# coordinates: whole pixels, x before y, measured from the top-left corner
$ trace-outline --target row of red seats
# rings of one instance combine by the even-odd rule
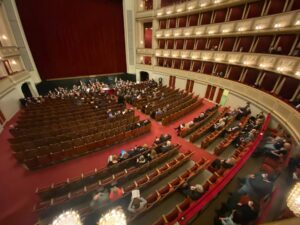
[[[189,95],[184,96],[186,97],[181,96],[180,95],[178,99],[177,97],[175,101],[170,101],[173,103],[169,104],[169,110],[168,108],[167,112],[163,112],[163,113],[159,115],[155,115],[155,119],[159,121],[160,121],[166,116],[170,113],[176,112],[180,107],[185,106],[194,102],[196,100],[193,98],[193,94]]]
[[[227,121],[227,122],[225,126],[219,130],[216,130],[206,136],[201,142],[201,148],[207,148],[216,138],[220,136],[222,132],[223,132],[235,121],[235,117],[234,117]]]
[[[122,125],[126,124],[126,120],[130,120],[130,119],[134,118],[134,111],[113,118],[106,118],[101,120],[84,123],[74,123],[67,127],[48,127],[45,132],[42,128],[40,132],[32,133],[24,133],[25,135],[15,138],[9,139],[12,148],[16,151],[24,151],[25,149],[29,149],[43,146],[56,143],[60,141],[65,141],[70,140],[73,136],[69,135],[76,131],[77,134],[75,136],[84,136],[94,134],[101,131],[105,130],[109,130]]]
[[[148,174],[142,177],[123,188],[123,198],[130,195],[132,190],[137,189],[142,190],[152,185],[160,179],[168,175],[173,171],[180,166],[185,162],[189,160],[193,153],[189,151],[187,152],[179,155],[179,156],[172,160],[170,162]],[[80,215],[83,219],[92,213],[93,211],[94,210],[89,207],[85,207],[78,210]],[[189,172],[188,174],[184,177],[189,176]],[[121,199],[119,199],[115,201],[119,201]]]
[[[142,216],[143,214],[144,213],[148,211],[152,208],[157,204],[162,201],[176,191],[183,183],[187,182],[201,172],[205,168],[208,163],[208,161],[202,158],[199,162],[195,164],[192,168],[188,169],[180,175],[174,179],[165,186],[163,187],[146,197],[147,203],[146,208],[139,212],[134,214],[130,214],[128,218],[127,216],[127,221],[131,222],[132,221],[138,217]]]
[[[128,169],[123,170],[115,174],[111,174],[107,177],[88,185],[85,185],[76,190],[71,191],[60,196],[54,197],[49,200],[40,201],[35,207],[35,211],[37,211],[42,215],[46,214],[48,216],[60,210],[61,207],[65,205],[76,205],[76,202],[86,199],[90,199],[91,194],[95,191],[99,189],[99,187],[109,187],[113,183],[117,182],[119,185],[123,185],[127,181],[135,177],[136,177],[144,171],[149,170],[156,168],[158,164],[167,159],[178,153],[178,148],[173,148],[173,149],[161,155],[155,159],[147,163],[140,167],[132,167]],[[147,175],[141,179],[139,179],[133,182],[140,186],[141,186],[146,178],[148,180]],[[169,162],[169,163],[164,164],[170,167],[176,165]],[[160,172],[163,170],[159,170]]]
[[[214,191],[214,188],[218,186],[226,177],[226,175],[230,170],[222,168],[216,171],[212,169],[208,168],[213,174],[203,185],[204,191],[205,189],[205,194],[199,199],[196,201],[192,201],[191,199],[187,198],[183,201],[181,203],[177,204],[175,208],[168,213],[163,215],[162,216],[158,221],[153,224],[154,225],[167,225],[176,224],[177,221],[180,221],[184,214],[186,212],[201,202],[203,202],[206,197],[212,192]],[[232,155],[232,157],[236,159],[237,161],[241,159],[248,149],[249,147],[252,143],[248,143],[247,145],[242,145],[238,148],[235,151]]]
[[[97,120],[107,118],[107,109],[106,107],[104,108],[95,110],[93,107],[90,111],[81,111],[73,110],[74,113],[79,113],[76,115],[57,115],[53,118],[34,119],[27,120],[22,122],[18,122],[16,128],[17,129],[21,131],[25,130],[26,131],[30,131],[30,129],[34,129],[35,128],[39,129],[54,125],[57,126],[62,126],[66,127],[70,125],[69,121],[80,122],[88,122],[93,120]],[[110,108],[112,112],[117,112],[115,111],[122,110],[121,111],[125,109],[125,106],[120,104],[115,104],[115,105],[108,107]],[[85,117],[81,117],[84,112]]]
[[[151,130],[151,124],[128,131],[120,133],[116,135],[112,136],[93,142],[78,146],[68,149],[59,151],[52,153],[39,156],[24,160],[24,164],[26,165],[28,169],[32,170],[40,168],[51,165],[83,155],[96,151],[98,151],[102,149],[110,146],[114,144],[119,143],[148,132]]]
[[[195,122],[193,126],[190,128],[184,129],[180,131],[179,136],[181,137],[185,137],[191,133],[195,131],[203,125],[214,115],[215,115],[218,110],[218,108],[216,108],[216,109],[210,112],[208,112],[206,117],[200,121],[199,122]]]
[[[220,155],[235,139],[240,133],[240,131],[236,131],[230,134],[215,147],[214,151],[214,155]],[[247,115],[249,116],[243,117],[240,121],[241,125],[241,129],[243,129],[247,123],[251,115]]]
[[[203,98],[202,97],[199,101],[198,99],[198,95],[197,97],[193,98],[194,103],[193,101],[191,104],[187,104],[186,106],[182,106],[178,109],[179,111],[169,114],[169,115],[162,119],[162,125],[166,125],[172,122],[173,122],[179,118],[182,117],[188,113],[192,112],[194,110],[200,106],[203,102]]]
[[[142,155],[147,155],[151,150],[155,146],[151,146],[148,150],[142,152],[134,156],[120,162],[116,164],[102,168],[102,169],[95,168],[95,169],[86,173],[82,173],[78,176],[71,178],[67,178],[66,180],[55,183],[42,187],[37,188],[36,190],[36,194],[42,199],[47,199],[57,195],[57,193],[61,193],[64,190],[73,190],[74,188],[72,187],[78,187],[78,184],[87,184],[91,183],[91,181],[102,179],[111,175],[112,174],[117,173],[123,170],[129,170],[132,166],[136,164],[136,159],[140,157]],[[174,145],[174,149],[178,149],[182,146],[178,145]]]
[[[225,108],[227,107],[223,108],[222,107],[221,111],[218,116],[202,127],[198,128],[194,133],[193,132],[189,139],[191,141],[189,142],[194,142],[198,139],[206,132],[220,119],[229,111],[229,108]]]

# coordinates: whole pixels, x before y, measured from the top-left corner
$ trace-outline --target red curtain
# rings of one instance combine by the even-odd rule
[[[84,75],[117,73],[126,71],[126,61],[124,37],[123,10],[121,0],[74,0],[70,1],[54,0],[50,1],[22,0],[16,0],[16,2],[21,19],[32,54],[42,79],[48,79]]]
[[[145,48],[152,48],[152,22],[148,23],[144,23],[144,44]]]

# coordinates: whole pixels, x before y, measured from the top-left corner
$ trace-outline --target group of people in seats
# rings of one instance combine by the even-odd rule
[[[26,107],[33,104],[40,104],[44,102],[45,102],[45,100],[43,96],[39,96],[37,97],[32,97],[22,98],[21,97],[20,102],[23,107]]]
[[[236,159],[232,157],[230,157],[226,159],[220,159],[218,158],[213,161],[210,166],[209,169],[211,172],[215,172],[221,169],[227,169],[231,168],[235,165],[236,161]]]
[[[104,93],[106,89],[110,88],[107,84],[100,82],[96,79],[95,81],[90,80],[86,83],[82,81],[81,80],[79,85],[75,85],[70,89],[65,88],[61,87],[55,88],[54,91],[49,91],[47,97],[50,97],[52,99],[60,98],[62,99],[72,97],[82,97],[86,95],[96,95],[100,93]]]
[[[146,143],[142,146],[137,146],[137,145],[133,148],[127,151],[125,150],[121,150],[121,151],[118,155],[114,154],[113,154],[108,157],[108,161],[107,166],[110,166],[115,165],[127,159],[133,158],[134,157],[140,154],[141,154],[138,158],[136,160],[136,166],[141,165],[156,158],[158,154],[163,153],[171,149],[172,147],[171,139],[171,135],[167,134],[163,134],[159,137],[156,137],[153,144],[150,152],[148,152],[150,148]],[[147,151],[147,154],[142,154],[140,153],[145,153],[143,152]]]
[[[131,82],[133,81],[128,81],[118,80],[115,85],[116,91],[116,93],[118,97],[122,102],[123,98],[125,100],[129,103],[134,105],[135,102],[142,99],[142,97],[147,97],[149,100],[156,97],[158,90],[158,83],[153,80],[145,81],[139,83]]]
[[[227,202],[222,204],[220,209],[216,210],[215,225],[241,225],[248,224],[258,218],[260,208],[260,204],[261,200],[268,196],[272,193],[274,184],[276,180],[277,176],[276,174],[266,173],[261,171],[254,174],[251,174],[246,177],[239,180],[239,188],[234,193],[230,193],[230,197],[228,198]]]
[[[200,122],[208,116],[208,112],[209,113],[213,111],[217,108],[218,108],[218,104],[217,104],[212,107],[207,109],[203,112],[200,113],[198,117],[193,118],[193,120],[186,123],[183,123],[178,126],[179,127],[174,128],[176,131],[178,136],[181,132],[188,129],[192,128],[195,124],[196,123]]]
[[[242,131],[239,134],[233,141],[232,143],[235,147],[239,147],[242,143],[243,144],[250,142],[254,140],[265,119],[263,112],[261,112],[255,116],[250,117],[243,129],[241,130],[240,126],[240,123],[238,126],[240,127],[233,128],[235,127],[229,128],[226,132],[226,134],[230,133],[233,129],[234,130],[238,129]]]
[[[256,149],[257,150],[253,153],[253,157],[265,156],[269,157],[274,160],[278,160],[278,161],[282,159],[288,154],[291,149],[291,143],[290,136],[288,135],[286,136],[281,136],[271,137],[273,136],[268,137],[265,144],[261,147]]]
[[[93,196],[91,203],[90,201],[90,206],[96,209],[98,208],[105,203],[111,202],[115,201],[119,199],[123,196],[123,189],[119,187],[118,187],[116,182],[112,183],[110,188],[108,189],[104,187],[100,187],[97,191]]]

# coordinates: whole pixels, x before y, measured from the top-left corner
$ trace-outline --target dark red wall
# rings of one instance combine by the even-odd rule
[[[17,6],[29,45],[34,59],[42,79],[46,79],[95,74],[105,74],[122,72],[126,72],[126,63],[123,20],[122,0],[50,0],[46,1],[28,0],[16,0]]]

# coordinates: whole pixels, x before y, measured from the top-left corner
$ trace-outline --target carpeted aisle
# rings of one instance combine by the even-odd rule
[[[152,125],[151,132],[122,144],[115,145],[100,152],[95,153],[79,158],[68,161],[60,164],[36,171],[28,171],[16,161],[12,154],[8,140],[11,136],[8,130],[9,125],[15,123],[17,115],[7,124],[0,136],[1,149],[0,152],[0,174],[1,178],[0,185],[1,189],[0,200],[0,209],[1,213],[0,218],[0,224],[7,225],[33,225],[37,220],[37,215],[32,212],[33,206],[37,201],[37,197],[34,192],[37,187],[45,186],[55,182],[61,181],[71,177],[77,176],[81,173],[106,166],[108,155],[115,153],[119,153],[121,149],[129,149],[137,145],[152,144],[154,139],[164,133],[168,133],[172,135],[172,142],[182,145],[182,151],[190,150],[194,152],[192,159],[198,160],[202,157],[209,159],[214,159],[214,156],[198,148],[191,143],[186,142],[184,139],[177,137],[174,128],[183,122],[187,122],[191,120],[201,112],[213,105],[205,100],[204,104],[178,121],[167,126],[163,126],[151,119]],[[136,115],[140,115],[140,119],[149,117],[136,110]]]

